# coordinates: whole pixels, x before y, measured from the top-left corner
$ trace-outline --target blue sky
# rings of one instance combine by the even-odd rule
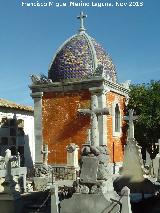
[[[135,0],[138,4],[143,3],[143,6],[131,7],[128,6],[131,1],[125,0],[106,0],[108,1],[93,0],[95,2],[112,3],[113,7],[69,7],[69,0],[51,0],[52,4],[59,3],[66,3],[67,7],[30,7],[22,6],[22,2],[27,3],[33,3],[38,1],[32,0],[0,0],[0,89],[0,97],[24,104],[31,105],[33,104],[28,86],[30,83],[29,75],[34,74],[43,73],[47,75],[48,67],[57,48],[69,37],[76,33],[79,28],[79,21],[75,18],[82,11],[88,15],[85,21],[85,25],[88,34],[96,39],[106,50],[111,56],[115,65],[116,65],[119,83],[129,79],[134,83],[138,83],[149,82],[151,79],[156,80],[160,79],[160,0],[145,0],[141,1]],[[116,7],[114,2],[121,3],[127,3],[127,7]],[[81,1],[77,0],[72,2],[78,3],[82,2],[91,4],[91,0]],[[49,0],[39,0],[38,3],[49,3]]]

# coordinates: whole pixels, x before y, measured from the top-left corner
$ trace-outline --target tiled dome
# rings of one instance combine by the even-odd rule
[[[102,46],[97,43],[94,39],[90,37],[87,33],[83,32],[76,35],[75,35],[66,41],[59,49],[54,57],[50,66],[48,76],[52,81],[56,82],[67,79],[73,79],[77,80],[86,79],[91,77],[94,76],[95,71],[98,65],[103,65],[104,73],[107,78],[114,82],[116,82],[116,72],[115,67],[112,62],[112,60],[102,47]]]

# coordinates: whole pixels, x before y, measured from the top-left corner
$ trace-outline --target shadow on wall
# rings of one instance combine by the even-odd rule
[[[122,135],[120,139],[123,152],[124,152],[124,147],[126,144],[127,138],[127,134],[128,124],[125,122],[123,122],[122,129]]]
[[[29,174],[33,169],[33,162],[30,148],[29,143],[29,137],[30,136],[26,135],[24,137],[25,144],[24,145],[24,151],[25,165],[28,169]]]
[[[77,116],[66,125],[65,125],[58,138],[57,137],[57,141],[61,142],[62,141],[66,139],[71,138],[77,135],[77,133],[83,129],[84,127],[85,129],[87,128],[85,127],[90,125],[90,118],[86,116],[86,117]]]

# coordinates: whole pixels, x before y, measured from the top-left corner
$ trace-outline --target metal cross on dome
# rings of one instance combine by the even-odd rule
[[[85,31],[84,24],[84,18],[88,17],[86,16],[88,15],[84,15],[83,12],[80,12],[80,16],[77,16],[77,19],[80,19],[80,27],[79,32]]]

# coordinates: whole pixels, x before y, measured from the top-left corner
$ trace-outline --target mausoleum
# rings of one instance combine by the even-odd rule
[[[124,129],[125,122],[123,119],[126,102],[128,99],[128,83],[120,84],[117,80],[117,74],[116,69],[109,54],[104,49],[96,40],[89,36],[84,27],[83,21],[86,16],[81,12],[79,18],[80,20],[80,28],[77,34],[73,35],[62,44],[55,54],[49,67],[48,73],[48,77],[32,75],[31,95],[34,101],[35,131],[35,163],[42,163],[43,159],[43,144],[48,144],[49,155],[48,156],[50,164],[67,164],[67,159],[66,148],[69,144],[73,143],[81,149],[83,144],[93,142],[95,146],[104,145],[108,147],[111,158],[112,161],[121,164],[123,157],[123,149],[126,138],[126,135]]]

